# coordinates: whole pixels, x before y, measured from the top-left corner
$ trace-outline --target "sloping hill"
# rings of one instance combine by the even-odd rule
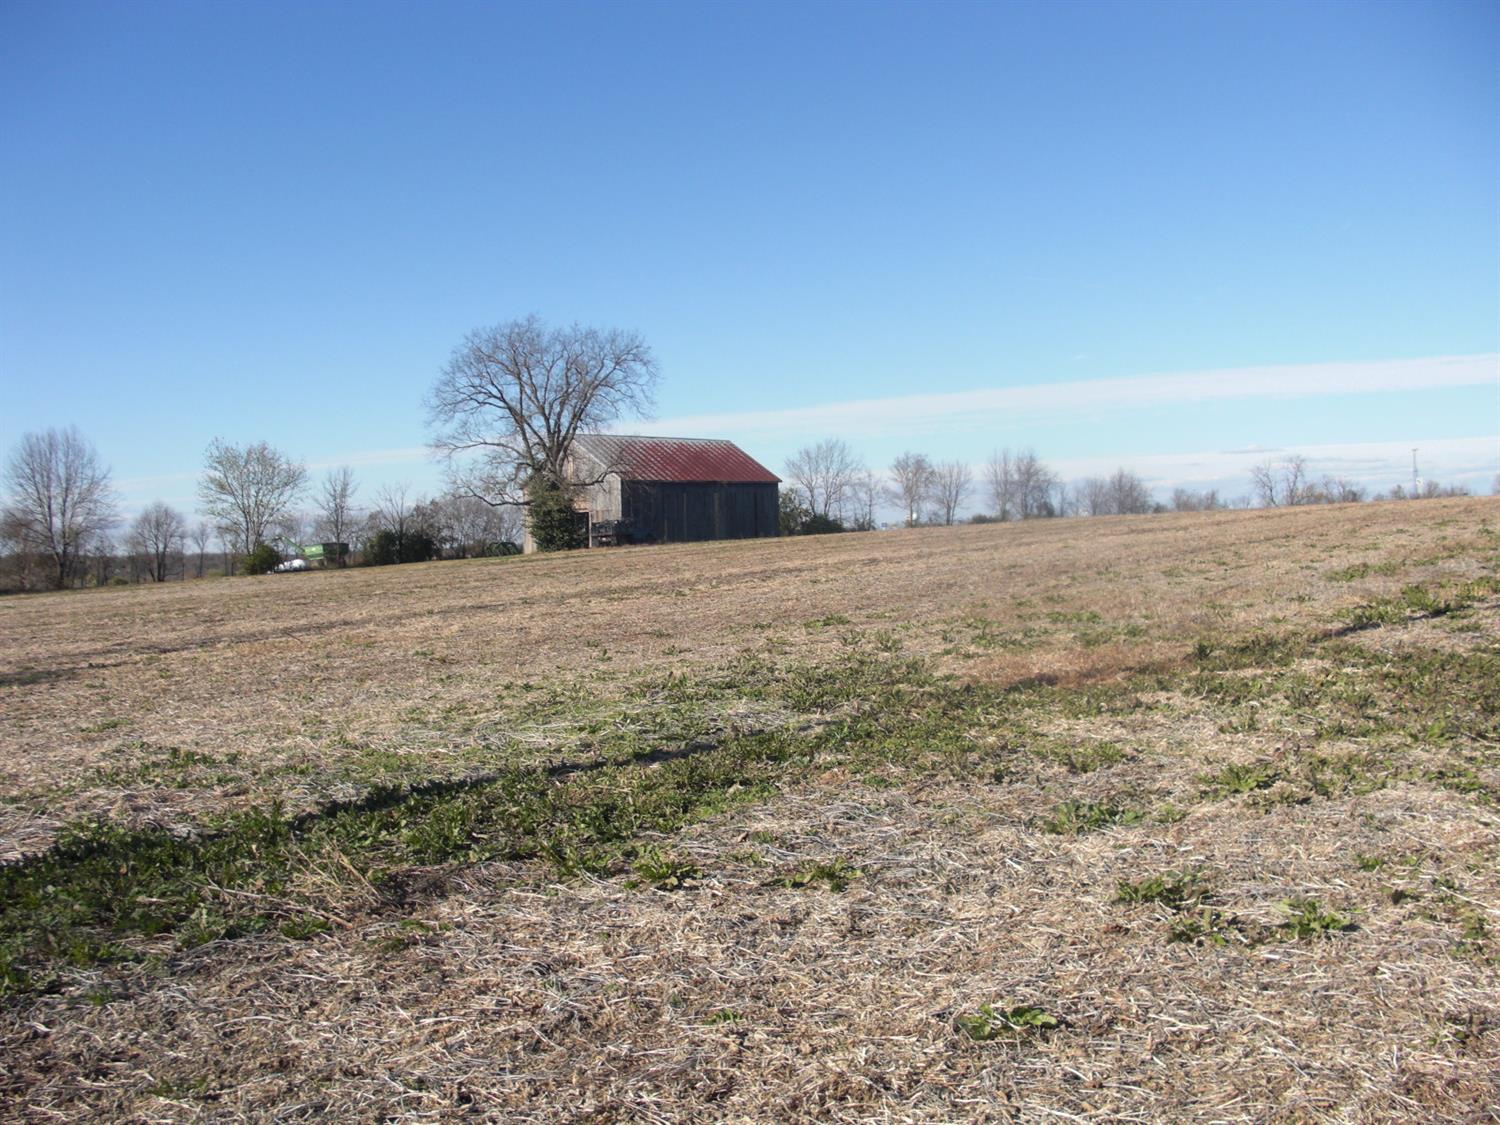
[[[0,1094],[14,1114],[240,1118],[486,1113],[509,1120],[988,1119],[1024,1118],[1458,1120],[1500,1100],[1496,925],[1500,925],[1500,502],[1479,500],[1075,521],[608,551],[43,596],[0,603],[0,704],[6,716],[0,932],[9,1066]]]

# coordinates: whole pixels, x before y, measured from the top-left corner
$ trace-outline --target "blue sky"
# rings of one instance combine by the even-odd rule
[[[733,438],[774,469],[800,444],[840,435],[877,467],[906,448],[979,463],[995,445],[1032,446],[1070,476],[1131,464],[1162,488],[1184,482],[1242,492],[1249,462],[1288,449],[1383,488],[1408,475],[1415,445],[1428,475],[1487,489],[1500,464],[1500,11],[1497,3],[713,4],[80,4],[11,1],[0,10],[0,449],[30,429],[76,422],[111,464],[129,507],[160,496],[186,508],[209,440],[269,441],[316,466],[353,463],[369,493],[386,480],[438,488],[420,401],[446,357],[468,329],[524,315],[640,330],[662,363],[656,420],[623,428]]]

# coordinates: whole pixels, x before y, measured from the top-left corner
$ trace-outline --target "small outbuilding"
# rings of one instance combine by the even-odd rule
[[[601,434],[584,434],[573,440],[571,478],[580,484],[574,505],[587,525],[589,546],[680,542],[777,536],[779,525],[779,478],[728,440]],[[525,548],[529,552],[535,549],[528,531]]]

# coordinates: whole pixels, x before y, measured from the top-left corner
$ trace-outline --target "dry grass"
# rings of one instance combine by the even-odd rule
[[[63,970],[54,993],[6,999],[0,1105],[13,1118],[365,1120],[469,1114],[507,1120],[1497,1120],[1500,1066],[1500,767],[1490,711],[1423,710],[1423,694],[1500,656],[1500,598],[1483,583],[1500,575],[1500,504],[1467,501],[1050,523],[488,561],[19,599],[0,604],[0,700],[7,726],[1,847],[12,857],[45,847],[61,823],[85,815],[178,827],[281,797],[300,810],[383,783],[475,775],[515,761],[580,760],[623,731],[653,745],[684,726],[709,757],[736,730],[819,740],[810,768],[647,843],[687,873],[684,888],[658,891],[625,860],[564,877],[540,858],[403,868],[399,895],[367,881],[359,854],[318,853],[291,888],[329,924],[303,941],[267,932],[196,946],[142,941],[147,957]],[[951,677],[953,731],[901,696],[854,698],[826,711],[736,678],[741,668],[839,667],[856,653],[899,651]],[[1470,583],[1463,606],[1337,635],[1355,607],[1385,604],[1411,585],[1449,592]],[[1115,899],[1118,882],[1193,870],[1210,896],[1191,910]],[[982,1006],[1036,1005],[1062,1023],[977,1041],[962,1029]],[[1356,928],[1299,938],[1285,927],[1287,899],[1312,899]],[[840,749],[840,715],[894,714],[877,752]],[[1049,832],[1063,803],[1122,813],[1097,831]],[[1315,638],[1300,648],[1214,662],[1238,640],[1270,635]],[[684,719],[664,682],[717,685]],[[1174,926],[1215,918],[1221,940],[1169,941]],[[903,709],[911,709],[911,758],[896,753]]]

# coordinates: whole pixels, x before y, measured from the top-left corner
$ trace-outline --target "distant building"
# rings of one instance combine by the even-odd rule
[[[573,443],[571,479],[582,483],[575,501],[581,523],[586,523],[590,546],[632,543],[662,543],[777,536],[779,523],[778,499],[779,478],[728,440],[596,434],[579,435]],[[524,548],[528,553],[535,549],[528,531]]]

